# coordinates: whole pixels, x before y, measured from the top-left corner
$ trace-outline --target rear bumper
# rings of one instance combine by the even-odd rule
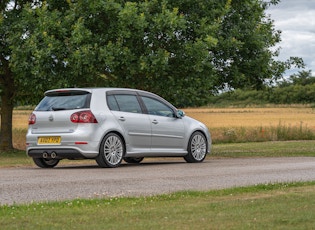
[[[27,151],[27,155],[33,158],[38,158],[57,159],[84,159],[88,158],[79,151],[76,149],[68,148],[48,149],[42,148],[44,149],[31,149]]]

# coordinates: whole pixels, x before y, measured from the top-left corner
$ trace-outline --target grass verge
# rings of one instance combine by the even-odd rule
[[[214,144],[212,150],[212,156],[217,157],[234,157],[232,158],[239,157],[291,157],[306,156],[311,157],[315,156],[315,141],[313,140],[311,141],[281,141],[259,142],[240,143],[218,144]]]
[[[75,200],[62,202],[36,203],[24,205],[0,206],[0,224],[3,229],[123,229],[243,229],[312,229],[315,225],[315,182],[301,182],[297,183],[269,184],[240,188],[236,188],[203,192],[180,192],[164,195],[134,198],[119,198],[84,200]]]
[[[33,164],[33,163],[32,159],[26,155],[26,152],[21,150],[16,150],[12,151],[0,151],[0,168],[3,167],[10,167],[29,166]]]

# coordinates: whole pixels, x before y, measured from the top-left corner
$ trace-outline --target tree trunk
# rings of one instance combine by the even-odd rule
[[[0,142],[0,151],[5,150],[13,150],[12,137],[12,122],[13,106],[10,102],[5,94],[1,96],[2,105],[1,103],[1,123]]]
[[[4,74],[0,74],[0,85],[2,90],[1,95],[1,108],[0,112],[1,118],[0,141],[0,151],[2,151],[13,150],[12,137],[12,117],[14,105],[14,100],[13,102],[15,88],[14,85],[14,80],[13,75],[9,68],[8,62],[6,60],[2,59],[1,59],[4,69]]]

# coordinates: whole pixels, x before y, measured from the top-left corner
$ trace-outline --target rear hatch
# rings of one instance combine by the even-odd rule
[[[30,126],[32,134],[46,134],[69,133],[73,133],[76,129],[79,123],[73,123],[70,119],[71,115],[77,111],[89,109],[90,105],[91,94],[89,91],[81,90],[58,90],[46,91],[45,96],[35,109],[33,113],[36,120],[34,124]]]

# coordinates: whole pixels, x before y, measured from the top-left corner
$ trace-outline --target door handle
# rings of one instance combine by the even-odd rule
[[[120,122],[121,121],[125,121],[126,119],[123,117],[119,117]]]
[[[153,120],[152,123],[154,124],[158,124],[158,121],[157,120]]]

